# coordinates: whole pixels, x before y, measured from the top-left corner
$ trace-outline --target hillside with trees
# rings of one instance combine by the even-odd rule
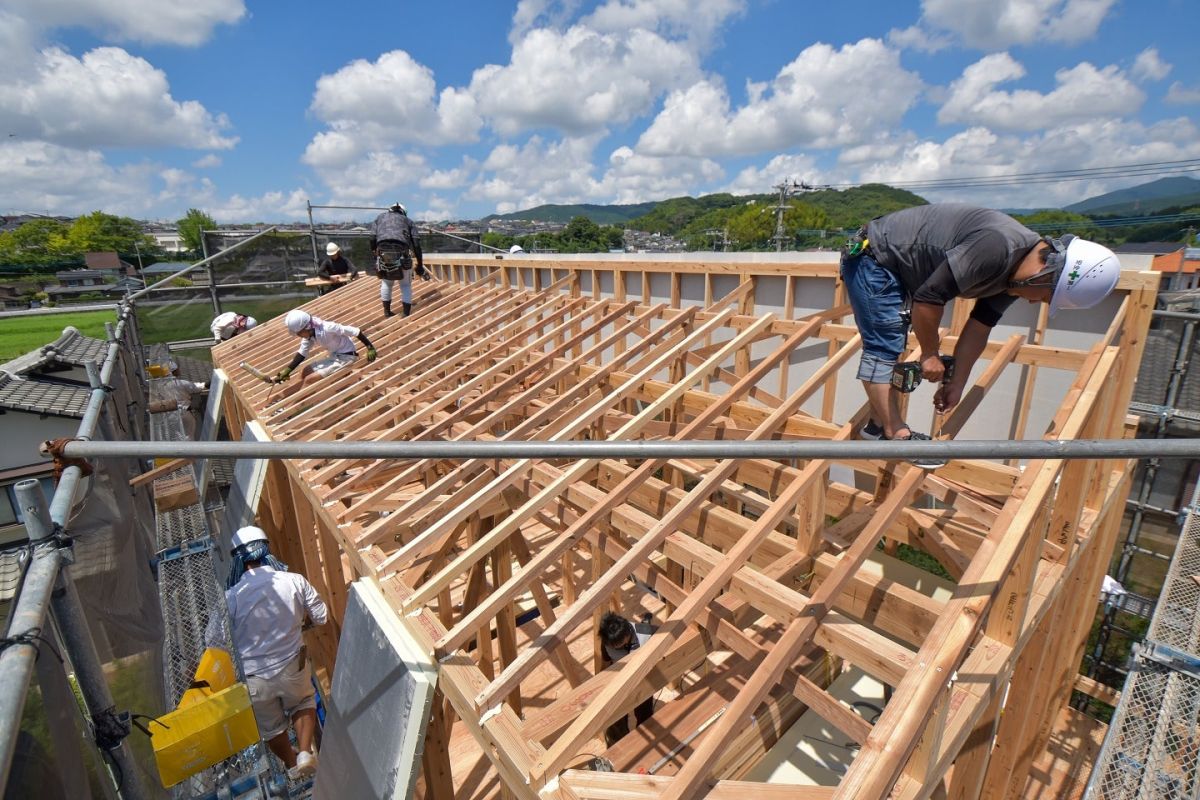
[[[96,211],[68,223],[50,218],[30,220],[14,230],[0,233],[0,265],[12,265],[40,268],[50,271],[83,266],[83,254],[90,252],[115,251],[127,260],[135,261],[139,250],[144,258],[157,256],[161,254],[154,238],[142,232],[141,223],[133,219]]]
[[[541,250],[563,253],[594,253],[623,248],[623,232],[621,228],[610,225],[600,226],[584,215],[574,217],[560,232],[543,231],[525,236],[514,236],[493,232],[484,233],[481,243],[505,251],[515,244],[529,251]]]

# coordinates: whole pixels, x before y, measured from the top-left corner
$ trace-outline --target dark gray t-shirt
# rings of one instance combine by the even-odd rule
[[[954,296],[996,299],[983,305],[988,310],[978,317],[987,324],[994,325],[1000,314],[1016,298],[1005,294],[1012,272],[1041,237],[1002,212],[963,204],[934,204],[906,209],[872,220],[867,227],[870,250],[876,261],[896,274],[908,294],[917,301],[943,304]]]

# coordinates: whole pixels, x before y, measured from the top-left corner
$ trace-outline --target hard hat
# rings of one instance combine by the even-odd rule
[[[334,242],[329,242],[326,246],[326,252],[328,256],[333,256],[337,255],[340,251],[340,247]]]
[[[1052,317],[1059,309],[1088,309],[1101,302],[1115,287],[1119,277],[1120,265],[1118,257],[1107,247],[1082,238],[1064,236],[1061,243],[1051,243],[1057,252],[1051,254],[1046,262],[1049,266],[1054,259],[1061,262],[1059,274],[1050,303],[1049,313]]]
[[[524,249],[518,244],[515,244],[510,247],[509,254],[525,253]]]
[[[286,314],[285,319],[285,324],[289,332],[294,335],[298,335],[302,331],[310,326],[312,322],[312,316],[307,312],[297,309],[293,309]]]
[[[243,323],[244,329],[248,330],[256,326],[257,322],[255,318],[248,316],[246,316]]]
[[[259,541],[267,541],[268,538],[266,534],[261,528],[254,526],[246,526],[237,530],[233,536],[231,542],[231,549],[235,549]]]
[[[403,204],[399,202],[395,202],[390,206],[390,210],[397,211],[402,214],[406,214],[406,208]]]

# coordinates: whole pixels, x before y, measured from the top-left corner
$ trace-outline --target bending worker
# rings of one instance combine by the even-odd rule
[[[647,612],[639,623],[635,624],[616,612],[608,611],[601,618],[599,628],[603,656],[602,661],[605,668],[623,658],[646,642],[656,632],[657,627],[651,624],[652,616]],[[605,731],[606,744],[610,746],[629,733],[628,714],[616,719]],[[652,716],[654,709],[654,697],[649,697],[637,705],[634,711],[637,725],[640,725]]]
[[[376,256],[376,269],[381,280],[380,295],[385,316],[390,317],[394,315],[391,308],[393,282],[399,281],[404,316],[411,314],[412,300],[411,275],[415,257],[417,273],[425,280],[429,280],[430,276],[423,266],[423,255],[416,226],[407,215],[405,207],[398,201],[377,217],[371,225],[369,245]]]
[[[252,317],[234,312],[223,312],[216,317],[210,325],[210,329],[216,342],[224,341],[256,326],[256,320]]]
[[[294,309],[285,315],[285,325],[290,333],[302,339],[297,352],[290,363],[275,375],[275,383],[285,382],[292,372],[311,352],[314,342],[320,345],[329,353],[329,357],[305,367],[302,373],[301,387],[312,373],[320,377],[325,377],[353,363],[357,357],[355,338],[366,347],[367,361],[372,363],[377,355],[376,349],[361,329],[318,318],[303,310]]]
[[[930,436],[913,431],[901,417],[899,388],[893,384],[893,373],[906,344],[909,322],[920,348],[919,371],[924,380],[941,383],[933,401],[939,414],[958,404],[972,369],[1004,311],[1019,298],[1048,303],[1051,317],[1061,309],[1087,309],[1098,303],[1115,288],[1120,268],[1118,258],[1105,246],[1069,235],[1056,239],[1042,237],[999,211],[960,204],[933,204],[905,209],[871,220],[841,258],[841,271],[863,344],[858,377],[864,384],[872,417],[861,432],[862,438],[927,440]],[[959,297],[977,299],[955,347],[953,375],[943,382],[947,367],[939,350],[939,327],[946,302]],[[917,459],[912,463],[929,468],[944,465],[944,461]]]
[[[314,739],[317,722],[315,696],[301,631],[306,617],[315,625],[325,625],[328,609],[306,577],[292,572],[270,554],[267,536],[259,527],[240,527],[232,539],[232,564],[226,594],[234,644],[242,663],[257,725],[272,752],[299,777],[311,776],[318,767]],[[295,730],[299,753],[292,747],[288,734],[289,718]]]
[[[326,258],[322,260],[318,268],[317,277],[335,283],[327,290],[331,291],[339,286],[338,282],[342,276],[349,276],[350,280],[354,280],[357,276],[357,272],[353,264],[348,257],[344,256],[338,244],[330,241],[326,246]]]

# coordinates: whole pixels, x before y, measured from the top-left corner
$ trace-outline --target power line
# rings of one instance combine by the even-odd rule
[[[1200,158],[1088,168],[1015,173],[906,181],[887,181],[887,185],[900,188],[938,189],[980,188],[1094,179],[1101,179],[1187,173],[1200,171]],[[823,184],[812,188],[850,188],[865,185],[861,182]]]

